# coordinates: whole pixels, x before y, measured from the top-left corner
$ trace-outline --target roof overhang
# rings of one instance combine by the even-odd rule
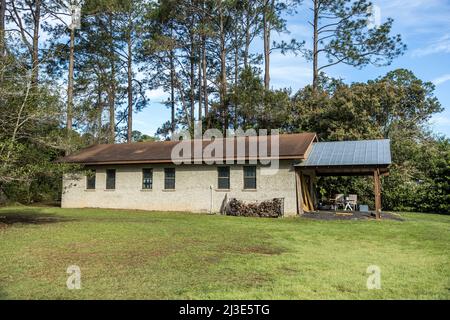
[[[241,161],[248,161],[257,160],[305,160],[311,149],[313,142],[317,141],[316,133],[300,133],[298,134],[281,134],[277,136],[253,136],[208,140],[192,140],[180,141],[148,142],[125,144],[114,144],[94,145],[81,150],[77,153],[61,158],[58,162],[92,166],[97,165],[155,164],[183,163],[184,164],[203,162],[220,164],[226,160]],[[172,150],[180,144],[191,149],[192,158],[189,154],[184,158],[173,158]],[[198,144],[202,155],[198,158],[193,158]],[[278,143],[278,152],[272,153],[272,143]],[[210,152],[214,145],[218,145],[213,154],[205,152],[208,148]],[[219,153],[214,159],[209,158]],[[252,150],[257,150],[257,156]]]
[[[304,156],[295,157],[289,156],[287,157],[282,156],[278,157],[268,157],[246,158],[236,158],[228,159],[224,158],[219,160],[217,159],[203,159],[201,163],[209,163],[224,164],[231,160],[238,163],[245,162],[263,161],[280,160],[287,160],[300,161],[305,160]],[[118,165],[141,164],[174,164],[174,161],[165,159],[161,159],[159,160],[142,160],[132,161],[128,160],[122,161],[107,161],[75,162],[71,162],[75,164],[79,164],[87,166],[102,165]],[[183,163],[185,164],[197,164],[192,158],[190,163]]]
[[[374,171],[378,170],[381,175],[386,175],[389,171],[389,165],[359,165],[337,166],[307,166],[295,165],[302,171],[306,171],[313,170],[317,176],[366,176],[373,175]]]

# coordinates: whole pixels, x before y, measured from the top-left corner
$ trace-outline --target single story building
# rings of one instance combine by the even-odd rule
[[[270,141],[265,141],[270,150],[265,153],[268,159],[276,159],[278,170],[269,175],[263,173],[267,163],[255,158],[249,150],[252,143],[256,143],[261,149],[261,140],[270,138],[261,136],[238,138],[214,139],[214,143],[223,142],[224,154],[228,145],[224,140],[233,139],[234,150],[237,149],[237,139],[244,139],[246,148],[244,154],[239,154],[235,151],[226,160],[206,163],[196,161],[191,163],[174,164],[172,151],[182,141],[146,142],[127,144],[106,144],[94,145],[62,159],[63,162],[80,164],[91,173],[66,174],[63,179],[62,208],[112,208],[168,211],[221,212],[227,199],[234,198],[245,201],[261,201],[276,198],[284,198],[284,216],[292,216],[313,210],[317,202],[314,189],[314,178],[319,175],[345,174],[354,175],[374,175],[376,199],[380,198],[379,175],[387,172],[390,164],[390,151],[389,140],[378,140],[343,142],[319,142],[315,133],[301,133],[299,134],[282,134],[278,136],[276,154],[270,147]],[[213,142],[202,140],[201,147],[204,151]],[[376,200],[377,212],[381,211],[381,201]]]

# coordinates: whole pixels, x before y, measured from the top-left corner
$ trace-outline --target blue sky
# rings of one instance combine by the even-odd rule
[[[376,67],[370,66],[360,69],[342,65],[337,65],[326,70],[327,74],[333,77],[341,78],[348,83],[373,79],[397,68],[405,68],[413,71],[417,77],[425,81],[432,81],[436,86],[435,94],[441,103],[445,110],[430,121],[430,125],[434,132],[450,136],[450,0],[372,0],[380,9],[382,23],[388,16],[394,19],[394,33],[400,33],[408,48],[404,55],[394,60],[390,66],[384,67]],[[288,55],[284,56],[276,52],[271,55],[271,86],[274,88],[291,87],[294,92],[307,84],[311,83],[312,75],[311,65],[300,56]],[[147,109],[135,115],[134,120],[134,129],[147,134],[153,135],[161,124],[170,119],[170,111],[160,103],[166,99],[168,95],[161,90],[156,90],[149,93],[151,104]],[[290,35],[273,35],[274,40],[295,38],[300,41],[305,40],[309,46],[311,42],[311,32],[307,23],[307,16],[309,19],[309,10],[310,0],[304,0],[304,5],[299,8],[298,12],[295,16],[287,17]],[[260,52],[261,42],[257,41],[253,49]]]

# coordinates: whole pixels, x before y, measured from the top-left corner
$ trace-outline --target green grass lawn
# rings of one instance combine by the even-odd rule
[[[0,225],[0,298],[7,299],[261,299],[450,299],[450,216],[423,214],[401,214],[405,221],[315,221],[297,218],[274,219],[244,218],[176,213],[89,209],[70,209],[27,207],[0,208],[0,221],[8,222]],[[381,267],[381,290],[368,290],[365,284],[369,275],[365,272],[370,264]],[[81,267],[81,290],[67,290],[67,268],[70,264]]]

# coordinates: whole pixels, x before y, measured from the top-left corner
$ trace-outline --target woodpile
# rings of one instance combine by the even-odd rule
[[[284,210],[284,198],[273,198],[275,199],[259,202],[252,202],[246,203],[240,200],[233,198],[231,198],[226,207],[226,214],[233,216],[256,217],[262,217],[275,218],[283,216]]]

